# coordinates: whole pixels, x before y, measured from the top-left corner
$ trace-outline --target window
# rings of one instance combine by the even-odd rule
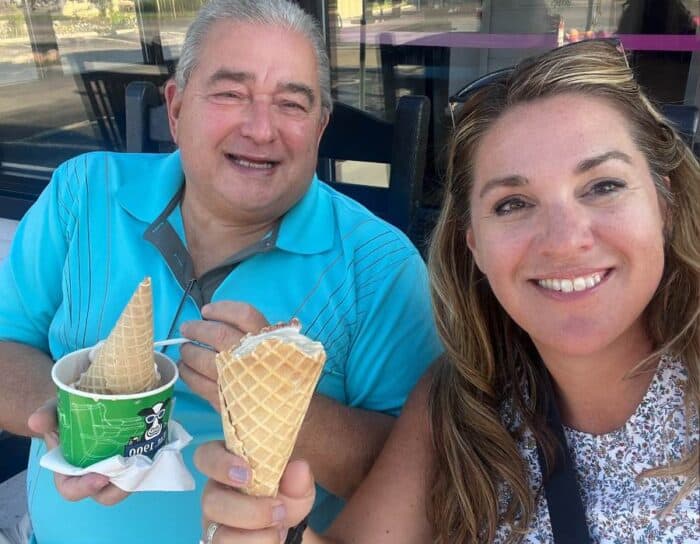
[[[446,113],[447,97],[475,78],[546,49],[586,37],[619,34],[642,83],[659,102],[698,105],[699,42],[695,34],[700,18],[700,2],[692,0],[399,0],[308,0],[298,2],[324,20],[332,67],[332,89],[334,98],[390,119],[398,96],[404,93],[426,94],[432,101],[431,138],[423,204],[434,207],[439,204],[444,152],[450,123]],[[0,0],[0,218],[20,218],[48,181],[54,168],[68,158],[93,149],[124,150],[124,87],[133,79],[145,79],[161,84],[168,78],[180,53],[186,29],[202,0]],[[385,170],[373,170],[361,165],[343,164],[338,175],[366,182],[386,177]]]

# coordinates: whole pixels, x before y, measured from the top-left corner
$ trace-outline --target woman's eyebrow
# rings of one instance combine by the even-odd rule
[[[629,164],[633,163],[631,157],[627,154],[618,150],[612,150],[580,161],[575,168],[575,173],[580,174],[592,169],[609,160],[619,160]],[[512,175],[499,178],[495,178],[486,182],[479,193],[480,199],[489,191],[498,187],[519,187],[527,184],[528,180],[522,176],[516,175]]]
[[[609,160],[619,160],[629,164],[633,163],[631,157],[622,151],[614,150],[589,158],[585,159],[578,163],[574,171],[575,173],[580,174],[592,169]]]
[[[512,175],[493,179],[486,182],[479,193],[479,197],[482,199],[487,192],[498,187],[517,187],[527,185],[528,181],[525,177],[517,175]]]

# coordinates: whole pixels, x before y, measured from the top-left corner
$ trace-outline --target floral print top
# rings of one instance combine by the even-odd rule
[[[636,543],[683,544],[700,543],[700,486],[697,486],[662,519],[658,515],[673,500],[685,481],[682,477],[638,477],[644,470],[668,464],[698,444],[700,431],[699,416],[696,408],[687,425],[684,404],[684,389],[688,373],[680,360],[664,355],[641,403],[623,427],[607,434],[594,435],[563,427],[575,466],[592,542],[609,544]],[[554,542],[544,492],[539,492],[537,501],[536,512],[528,533],[522,541],[528,544]],[[529,467],[532,491],[540,491],[542,482],[535,442],[531,435],[526,434],[519,445]],[[503,542],[508,533],[508,527],[501,526],[495,542]]]

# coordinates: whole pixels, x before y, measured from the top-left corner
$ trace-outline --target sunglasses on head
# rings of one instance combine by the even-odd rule
[[[459,106],[467,101],[475,92],[496,82],[507,78],[517,69],[528,65],[533,60],[528,58],[513,66],[500,69],[484,75],[471,82],[462,88],[456,93],[448,98],[448,107],[451,119],[453,131],[456,126],[456,111]],[[624,60],[627,67],[630,67],[627,56],[621,41],[615,37],[608,38],[599,38],[568,43],[559,47],[559,49],[566,48],[574,49],[582,44],[589,42],[608,43],[618,51]]]

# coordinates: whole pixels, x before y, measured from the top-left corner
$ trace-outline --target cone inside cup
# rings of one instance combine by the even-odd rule
[[[154,364],[153,349],[153,302],[151,281],[150,277],[146,277],[139,284],[118,319],[116,324],[105,341],[97,345],[91,357],[92,362],[80,378],[76,387],[83,391],[105,394],[129,394],[149,391],[160,385],[160,377]]]
[[[58,407],[59,440],[64,458],[74,466],[85,467],[115,455],[127,457],[142,454],[152,457],[167,441],[168,425],[173,403],[173,389],[178,376],[177,366],[170,358],[158,352],[154,352],[155,361],[160,377],[160,385],[149,391],[131,394],[100,394],[78,390],[75,385],[90,364],[89,355],[92,348],[87,348],[66,355],[55,363],[52,370],[52,378],[58,389]]]
[[[142,454],[152,457],[167,441],[167,425],[172,407],[172,391],[178,375],[177,368],[169,358],[154,351],[153,336],[153,304],[151,279],[147,277],[139,283],[108,337],[96,346],[68,354],[54,365],[52,375],[58,389],[58,408],[60,443],[65,460],[76,466],[85,467],[115,455],[130,456]]]

